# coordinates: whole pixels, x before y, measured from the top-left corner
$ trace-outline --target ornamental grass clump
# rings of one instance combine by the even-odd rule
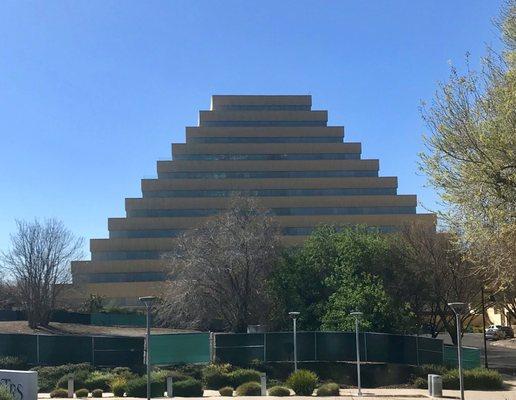
[[[94,389],[92,392],[92,397],[95,398],[102,398],[103,396],[103,390],[101,389]]]
[[[83,389],[78,389],[75,393],[76,398],[87,398],[89,395],[89,390],[85,388],[81,388]]]
[[[340,388],[338,384],[334,383],[326,383],[317,388],[316,395],[320,397],[329,396],[339,396],[340,392]]]
[[[272,386],[268,391],[269,396],[281,397],[290,396],[290,392],[289,388],[282,386]]]
[[[4,385],[0,385],[0,400],[15,400],[9,389]]]
[[[261,396],[261,386],[259,383],[255,382],[248,382],[241,385],[236,388],[236,392],[237,396]]]
[[[227,386],[219,389],[219,394],[224,397],[232,397],[233,395],[234,390],[233,387]]]
[[[68,397],[68,393],[67,390],[59,388],[50,392],[50,397],[53,398],[66,398]]]
[[[113,380],[110,385],[110,389],[114,396],[117,397],[123,397],[125,392],[126,392],[127,383],[126,379],[122,378],[123,377],[118,377]]]
[[[316,388],[318,381],[318,377],[314,372],[307,370],[298,370],[290,375],[286,382],[287,386],[294,390],[295,394],[301,396],[311,396]]]

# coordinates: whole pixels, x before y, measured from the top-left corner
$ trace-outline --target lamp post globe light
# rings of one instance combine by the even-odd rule
[[[300,314],[300,312],[294,311],[288,313],[289,315],[293,320],[293,344],[294,350],[293,348],[294,356],[294,371],[297,371],[297,326],[296,322],[298,317]]]
[[[467,304],[460,302],[453,302],[447,304],[453,311],[456,317],[457,341],[457,348],[458,364],[459,372],[460,394],[460,399],[464,400],[464,383],[463,379],[462,356],[462,344],[461,319],[461,315],[464,315],[468,310]]]
[[[358,392],[358,396],[362,396],[361,385],[360,359],[360,355],[359,350],[360,349],[359,342],[359,320],[363,315],[363,313],[358,311],[354,311],[349,314],[355,318],[355,335],[356,347],[357,369],[357,380]]]
[[[151,396],[150,374],[151,370],[150,363],[150,342],[151,308],[153,303],[157,298],[153,296],[146,296],[144,297],[139,297],[139,299],[146,307],[146,328],[145,353],[145,358],[147,378],[147,400],[150,400]]]

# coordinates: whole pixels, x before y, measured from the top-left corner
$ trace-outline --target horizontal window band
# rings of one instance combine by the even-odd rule
[[[143,191],[143,198],[158,198],[181,197],[229,197],[241,195],[248,196],[265,197],[274,196],[336,196],[359,195],[397,195],[397,188],[354,188],[332,189],[271,189],[249,190],[169,190]]]
[[[336,170],[334,171],[248,171],[243,172],[223,171],[199,171],[177,172],[164,172],[158,173],[158,179],[242,179],[265,178],[307,178],[330,177],[378,177],[378,170]]]
[[[304,137],[216,137],[193,137],[187,139],[187,143],[343,143],[343,136],[326,136]]]
[[[228,121],[205,121],[201,120],[199,124],[200,127],[260,127],[264,126],[273,127],[288,127],[323,126],[327,126],[327,121],[323,120],[294,121],[275,121],[253,120],[236,121],[232,120]]]
[[[110,238],[160,238],[167,237],[172,238],[178,236],[185,231],[182,229],[165,229],[163,230],[147,230],[143,231],[135,230],[112,230],[108,233]]]
[[[173,156],[173,160],[330,160],[353,159],[360,159],[361,153],[299,153],[281,154],[276,154],[177,154]]]
[[[273,215],[283,216],[288,215],[367,215],[390,214],[416,214],[416,206],[379,206],[377,207],[299,207],[277,208],[272,208],[271,211]],[[194,217],[215,215],[224,210],[218,209],[133,209],[127,211],[127,217]]]
[[[133,272],[111,273],[100,273],[78,274],[74,274],[74,282],[79,283],[108,283],[131,282],[164,281],[167,277],[167,273],[157,271],[155,272],[151,271],[149,272]]]
[[[166,252],[160,251],[98,251],[92,252],[91,261],[104,261],[127,260],[138,260],[159,259],[163,258]],[[286,227],[281,230],[282,235],[287,236],[307,236],[311,234],[316,227]],[[394,226],[370,226],[366,228],[371,231],[378,231],[382,233],[389,233],[397,231],[398,227]],[[139,231],[143,233],[148,231]],[[156,235],[151,237],[157,237]]]
[[[213,111],[217,111],[222,110],[226,111],[235,110],[242,110],[265,111],[271,110],[282,111],[311,111],[311,105],[274,105],[269,104],[257,105],[250,105],[236,104],[234,105],[217,105]]]

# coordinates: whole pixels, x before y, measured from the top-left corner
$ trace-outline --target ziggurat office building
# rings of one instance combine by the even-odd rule
[[[397,177],[378,177],[379,163],[378,159],[361,159],[361,143],[344,142],[344,127],[327,125],[328,111],[311,110],[312,98],[307,95],[281,96],[213,96],[210,111],[200,111],[199,126],[186,128],[186,143],[172,143],[172,160],[157,162],[157,179],[142,179],[142,198],[128,198],[125,202],[126,216],[122,218],[109,218],[109,238],[90,240],[91,261],[77,261],[72,263],[73,283],[78,289],[76,296],[84,298],[92,293],[103,296],[113,304],[121,306],[138,306],[138,296],[159,295],[161,283],[166,279],[164,253],[173,249],[175,237],[188,229],[196,226],[228,206],[230,196],[237,194],[256,197],[258,204],[272,210],[286,245],[301,244],[316,226],[323,224],[344,225],[361,224],[377,228],[382,232],[393,232],[406,223],[416,222],[435,224],[434,214],[416,214],[416,195],[397,195]]]

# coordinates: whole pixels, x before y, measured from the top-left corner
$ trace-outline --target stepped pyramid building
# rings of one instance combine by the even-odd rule
[[[72,264],[73,281],[79,288],[81,298],[93,293],[104,296],[114,304],[125,306],[138,306],[138,296],[159,294],[160,284],[165,278],[163,254],[173,247],[175,236],[200,224],[208,217],[227,207],[230,196],[237,193],[257,197],[259,204],[272,210],[276,217],[286,244],[300,244],[318,224],[350,225],[363,224],[377,228],[383,232],[393,232],[402,225],[416,220],[435,225],[435,216],[431,214],[416,214],[416,195],[397,195],[397,177],[378,177],[379,163],[378,159],[361,159],[361,143],[343,142],[344,127],[327,125],[328,112],[311,110],[312,98],[307,95],[282,96],[213,96],[210,111],[200,111],[199,126],[186,128],[186,143],[172,143],[172,160],[157,162],[157,179],[142,179],[142,197],[125,199],[126,217],[108,219],[109,239],[91,239],[91,261],[77,261]]]

